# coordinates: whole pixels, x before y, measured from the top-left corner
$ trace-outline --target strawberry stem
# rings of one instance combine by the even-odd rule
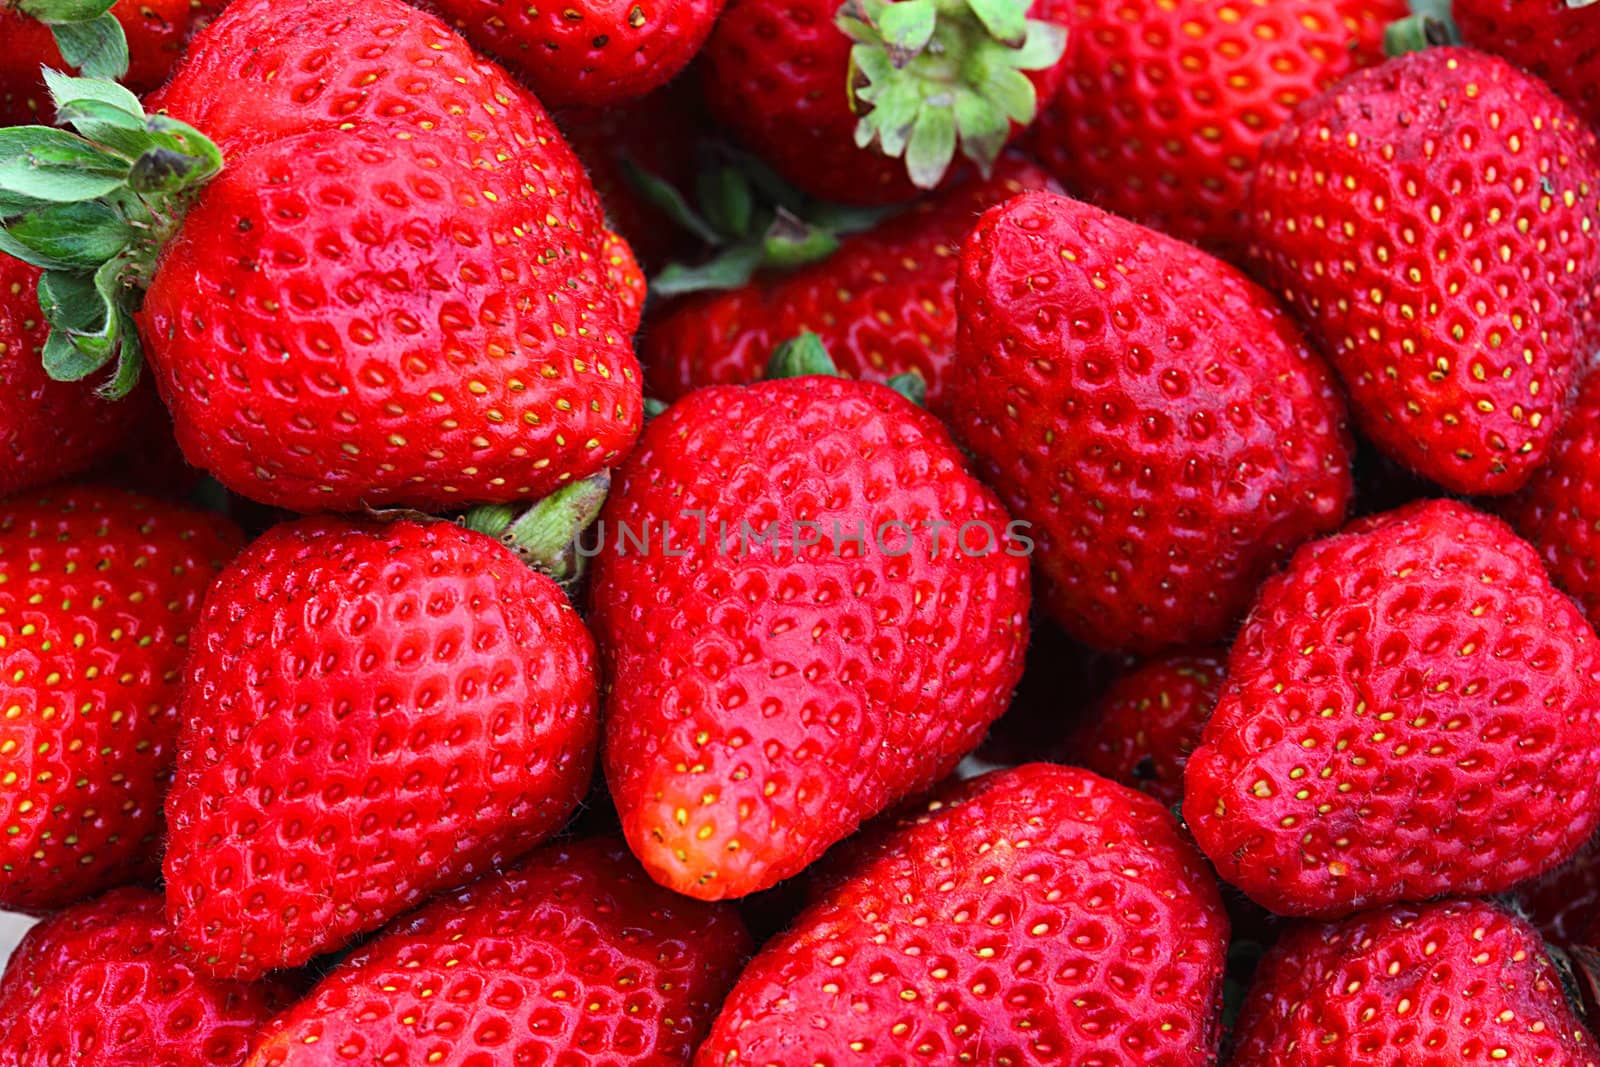
[[[519,513],[515,505],[485,505],[472,509],[459,521],[465,527],[498,539],[514,551],[527,563],[564,586],[572,585],[582,576],[584,560],[576,545],[580,536],[598,517],[610,488],[610,472],[602,472],[564,486]]]

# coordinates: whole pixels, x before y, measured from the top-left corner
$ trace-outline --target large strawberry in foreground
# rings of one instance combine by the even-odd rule
[[[1594,132],[1543,84],[1498,59],[1466,49],[1438,48],[1403,56],[1351,78],[1297,111],[1293,119],[1267,139],[1252,187],[1250,214],[1255,260],[1270,286],[1290,300],[1347,384],[1360,425],[1386,453],[1455,492],[1512,493],[1542,463],[1564,415],[1571,383],[1586,357],[1577,326],[1600,277],[1600,161]]]
[[[607,670],[605,770],[627,839],[653,877],[675,890],[706,899],[743,896],[794,874],[887,805],[946,776],[1003,712],[1019,674],[1027,638],[1028,566],[999,503],[971,474],[940,422],[887,387],[823,375],[695,391],[648,424],[639,447],[623,464],[602,518],[605,546],[594,565],[590,616]]]
[[[1572,855],[1600,822],[1600,641],[1575,606],[1551,585],[1536,554],[1502,522],[1455,502],[1429,501],[1355,523],[1344,532],[1302,548],[1285,572],[1269,581],[1232,651],[1224,693],[1186,770],[1184,816],[1223,879],[1280,914],[1335,916],[1394,901],[1497,892],[1548,870]]]
[[[244,978],[303,962],[378,927],[431,894],[510,861],[561,827],[589,785],[597,732],[593,641],[556,584],[490,538],[445,522],[308,519],[275,528],[250,546],[217,581],[197,626],[184,684],[178,771],[166,808],[170,831],[165,867],[168,903],[178,941],[207,973]]]
[[[1160,803],[1079,769],[1032,764],[965,782],[847,847],[825,888],[788,931],[767,944],[744,971],[695,1061],[698,1067],[758,1064],[774,1067],[850,1066],[905,1063],[1199,1067],[1216,1062],[1228,922],[1213,875]]]
[[[1073,636],[1094,647],[1145,650],[1221,639],[1247,609],[1257,586],[1298,544],[1341,524],[1351,492],[1350,445],[1342,399],[1327,368],[1272,299],[1235,269],[1187,245],[1072,199],[1030,192],[986,212],[963,247],[958,288],[959,333],[951,393],[952,426],[1017,518],[1031,522],[1045,605]]]

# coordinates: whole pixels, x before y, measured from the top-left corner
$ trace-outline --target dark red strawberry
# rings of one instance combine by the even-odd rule
[[[693,296],[677,303],[645,330],[641,348],[651,395],[670,401],[706,385],[759,381],[775,346],[806,331],[817,334],[844,374],[878,382],[913,371],[924,377],[929,407],[941,415],[948,407],[948,377],[955,347],[957,260],[962,240],[983,210],[1027,189],[1054,188],[1049,176],[1035,164],[1014,153],[1002,157],[989,180],[974,176],[863,233],[847,237],[832,256],[790,274],[765,277],[730,290]]]
[[[1384,28],[1408,12],[1405,0],[1277,0],[1267,3],[1227,0],[1076,0],[1067,76],[1029,142],[1045,164],[1074,191],[1116,213],[1206,246],[1230,251],[1242,248],[1247,185],[1263,138],[1303,103],[1358,67],[1381,61]]]
[[[827,887],[787,932],[769,943],[744,971],[694,1062],[700,1067],[752,1064],[805,1067],[815,1064],[1094,1064],[1108,1067],[1205,1065],[1215,1063],[1228,923],[1213,877],[1169,813],[1154,800],[1075,768],[1033,764],[966,782],[848,848]]]
[[[733,906],[685,900],[653,884],[622,845],[599,839],[542,849],[516,868],[439,899],[393,926],[330,972],[306,999],[272,1023],[250,1059],[251,1067],[306,1067],[355,1061],[457,1067],[488,1063],[686,1067],[749,950],[750,940]]]
[[[1225,674],[1226,650],[1205,650],[1170,654],[1141,664],[1118,678],[1094,706],[1083,726],[1066,742],[1065,758],[1121,784],[1144,791],[1168,806],[1181,802],[1183,791],[1183,769],[1198,741],[1221,692]]]
[[[1589,840],[1570,861],[1542,876],[1517,887],[1510,894],[1515,907],[1553,944],[1563,947],[1578,945],[1600,945],[1600,836]]]
[[[126,882],[151,877],[159,870],[162,798],[171,778],[178,730],[178,685],[194,621],[211,580],[243,543],[228,521],[110,488],[78,487],[10,499],[0,506],[0,828],[0,907],[32,911],[59,908]]]
[[[1250,207],[1256,260],[1270,285],[1294,304],[1348,386],[1359,423],[1385,452],[1454,492],[1499,493],[1515,491],[1544,459],[1564,413],[1570,385],[1583,358],[1574,328],[1600,277],[1600,173],[1595,134],[1546,87],[1499,60],[1468,49],[1440,48],[1409,54],[1351,78],[1305,107],[1265,142]]]
[[[1467,44],[1501,56],[1544,79],[1594,124],[1600,125],[1600,9],[1594,0],[1453,0],[1453,15]]]
[[[1396,901],[1497,892],[1550,869],[1572,855],[1600,822],[1600,641],[1575,607],[1550,584],[1534,551],[1498,520],[1455,502],[1430,501],[1357,522],[1341,534],[1301,548],[1286,572],[1268,582],[1229,659],[1227,687],[1186,770],[1184,817],[1222,877],[1281,914],[1335,916]]]
[[[456,885],[518,856],[562,826],[588,785],[597,733],[593,641],[557,586],[487,536],[442,522],[309,519],[275,528],[249,547],[217,581],[196,628],[183,694],[178,773],[166,806],[170,835],[165,866],[169,909],[179,942],[207,974],[244,978],[302,962],[378,927],[441,888]]]
[[[1240,1017],[1231,1067],[1368,1067],[1372,1065],[1540,1064],[1544,1067],[1596,1067],[1600,1050],[1564,998],[1562,983],[1537,933],[1524,922],[1485,902],[1452,900],[1432,904],[1396,906],[1327,925],[1304,924],[1285,935],[1263,960]]]
[[[1019,673],[1027,637],[1028,567],[997,500],[971,474],[940,422],[885,386],[814,376],[693,392],[647,425],[639,447],[621,467],[601,522],[605,546],[594,563],[591,617],[607,668],[606,771],[628,841],[655,879],[680,892],[707,899],[744,896],[795,874],[872,814],[946,776],[1005,708]]]
[[[1259,582],[1301,542],[1340,525],[1352,490],[1344,407],[1330,374],[1271,298],[1231,267],[1189,246],[1080,202],[1044,193],[1027,193],[986,213],[963,248],[958,295],[960,327],[953,384],[953,426],[1017,518],[1031,522],[1046,606],[1075,637],[1096,647],[1150,650],[1222,639],[1247,608]]]
[[[0,1062],[12,1067],[147,1065],[154,1067],[238,1067],[245,1062],[258,1029],[295,998],[291,985],[278,979],[250,985],[212,981],[198,974],[173,944],[159,894],[142,888],[124,888],[58,913],[30,930],[9,960],[0,983]]]

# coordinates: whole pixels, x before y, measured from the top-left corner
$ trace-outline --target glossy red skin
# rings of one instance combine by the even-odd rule
[[[241,0],[209,27],[158,103],[221,140],[230,164],[203,192],[160,259],[140,316],[148,354],[186,456],[229,488],[263,502],[305,512],[398,504],[434,508],[541,497],[561,483],[605,468],[631,445],[642,419],[639,373],[631,348],[644,286],[627,245],[604,227],[599,198],[538,102],[476,56],[440,22],[392,0],[353,6],[329,0]]]
[[[560,828],[586,792],[597,734],[593,641],[557,586],[492,539],[444,522],[363,523],[314,518],[276,527],[250,546],[217,582],[195,631],[183,692],[178,772],[166,806],[170,837],[165,865],[168,907],[179,942],[207,974],[243,978],[298,964],[375,929],[437,890],[463,883],[520,855]]]
[[[876,205],[905,202],[920,194],[906,174],[906,161],[854,146],[856,119],[848,95],[850,39],[834,25],[837,0],[730,0],[704,49],[699,66],[706,100],[719,122],[795,186],[822,199],[851,204]],[[1064,25],[1071,23],[1071,0],[1034,0],[1029,17]],[[1028,73],[1041,103],[1050,99],[1064,74],[1064,62],[1048,70]],[[1013,125],[1013,138],[1022,131]]]
[[[1467,44],[1502,56],[1546,81],[1594,125],[1600,125],[1600,9],[1573,7],[1565,0],[1453,0],[1452,13]]]
[[[775,346],[806,331],[817,333],[843,374],[878,382],[913,370],[924,377],[929,408],[942,416],[949,407],[948,380],[954,356],[956,269],[961,243],[981,211],[1025,190],[1056,188],[1044,170],[1015,152],[1003,157],[988,181],[974,175],[888,219],[873,230],[845,238],[835,255],[792,273],[759,279],[735,289],[699,295],[675,303],[646,329],[640,346],[650,395],[667,400],[678,399],[693,389],[714,384],[741,384],[761,380]]]
[[[1562,983],[1537,933],[1526,923],[1489,904],[1478,901],[1450,900],[1431,904],[1395,906],[1335,923],[1301,925],[1286,933],[1263,960],[1240,1017],[1231,1067],[1449,1067],[1469,1063],[1537,1063],[1545,1067],[1595,1067],[1600,1050],[1564,997]]]
[[[1384,27],[1409,13],[1405,0],[1275,0],[1271,4],[1238,0],[1138,0],[1076,0],[1067,76],[1028,142],[1039,157],[1071,190],[1115,213],[1210,248],[1230,253],[1241,248],[1247,186],[1263,138],[1303,103],[1359,67],[1382,61]]]
[[[722,7],[724,0],[584,0],[582,4],[532,5],[514,0],[432,0],[433,4],[475,48],[502,61],[524,80],[546,106],[600,107],[635,99],[666,84],[679,74],[701,49]]]
[[[834,378],[813,377],[698,390],[649,423],[640,446],[618,470],[602,520],[608,543],[593,562],[590,615],[608,678],[605,767],[627,840],[652,876],[672,889],[703,899],[744,896],[796,873],[867,818],[946,776],[1004,710],[1023,666],[1029,598],[1027,559],[1005,553],[1006,514],[971,474],[940,422],[884,386]],[[969,528],[970,555],[956,548],[960,523],[984,523],[998,548],[983,556],[987,533]],[[779,523],[775,546],[740,537],[741,522],[755,532]],[[804,519],[823,543],[794,553]],[[914,545],[885,522],[915,526]],[[950,521],[937,544],[925,522]],[[648,555],[636,546],[644,530],[652,534]],[[847,538],[864,525],[866,547]],[[692,514],[704,508],[706,537]]]
[[[1340,525],[1352,490],[1344,407],[1331,375],[1272,298],[1231,267],[1185,244],[1074,200],[1030,192],[986,212],[963,246],[958,287],[959,330],[953,388],[952,428],[977,457],[978,470],[1018,518],[1031,522],[1045,606],[1074,637],[1094,647],[1145,652],[1223,639],[1246,610],[1259,583],[1303,541]]]
[[[252,984],[214,982],[198,974],[172,944],[159,893],[141,888],[123,888],[60,912],[29,930],[13,953],[0,980],[0,1062],[12,1067],[49,1067],[56,1064],[143,1065],[150,1067],[237,1067],[244,1063],[257,1030],[295,998],[289,983],[275,980]]]
[[[558,1063],[566,1067],[625,1064],[641,1067],[686,1067],[750,949],[750,938],[732,905],[688,901],[653,884],[621,844],[596,839],[541,849],[516,868],[441,898],[393,926],[333,970],[304,1000],[269,1026],[250,1060],[251,1067],[305,1067],[340,1064],[392,1054],[391,1067],[462,1067],[482,1063]]]
[[[224,0],[120,0],[112,9],[127,37],[130,64],[122,83],[137,94],[153,91],[168,77],[191,34],[221,9]],[[54,122],[40,70],[41,66],[69,72],[48,27],[8,6],[0,8],[0,40],[5,42],[5,62],[0,67],[0,126]]]
[[[1294,306],[1349,388],[1357,422],[1386,453],[1454,492],[1500,494],[1515,491],[1543,460],[1561,420],[1571,382],[1586,353],[1574,332],[1600,275],[1600,165],[1594,133],[1546,87],[1495,58],[1465,49],[1440,48],[1413,53],[1357,75],[1305,107],[1266,140],[1251,196],[1252,257],[1264,278]]]
[[[960,784],[847,849],[824,892],[747,966],[695,1061],[697,1067],[752,1063],[796,1067],[908,1063],[1164,1065],[1214,1064],[1229,923],[1214,878],[1168,812],[1154,800],[1076,768],[1031,764]]]
[[[1086,722],[1066,743],[1065,758],[1123,785],[1144,791],[1169,807],[1183,800],[1183,768],[1199,740],[1220,694],[1225,676],[1226,648],[1174,653],[1144,662],[1118,678],[1091,711]]]
[[[118,885],[154,876],[159,870],[162,798],[171,779],[178,731],[178,689],[191,629],[211,580],[244,544],[240,532],[224,519],[107,487],[80,486],[12,498],[0,506],[0,717],[0,827],[0,907],[31,912],[60,908]]]
[[[1345,532],[1302,548],[1284,573],[1268,581],[1230,656],[1227,687],[1186,770],[1184,816],[1224,879],[1279,914],[1333,917],[1397,901],[1497,892],[1554,868],[1573,854],[1600,822],[1600,640],[1571,602],[1551,586],[1534,552],[1501,521],[1453,501],[1428,501],[1353,523]]]

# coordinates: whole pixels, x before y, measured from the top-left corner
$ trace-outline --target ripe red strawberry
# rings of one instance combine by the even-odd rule
[[[1453,0],[1453,15],[1467,44],[1500,55],[1543,79],[1592,123],[1600,126],[1600,9],[1593,0]]]
[[[1359,521],[1340,534],[1300,549],[1287,571],[1268,582],[1229,659],[1227,687],[1186,770],[1184,814],[1195,836],[1224,879],[1279,914],[1331,916],[1401,900],[1496,892],[1557,866],[1574,852],[1600,822],[1600,643],[1577,609],[1551,586],[1534,552],[1500,521],[1455,502],[1429,501]]]
[[[742,974],[695,1061],[697,1066],[913,1063],[1159,1065],[1170,1067],[1215,1063],[1228,923],[1214,878],[1171,817],[1156,801],[1078,769],[1033,763],[963,783],[850,849],[826,888],[787,932],[768,944]]]
[[[15,497],[0,505],[0,833],[0,908],[49,910],[158,872],[162,798],[172,774],[178,728],[178,684],[193,624],[211,580],[243,543],[228,521],[109,488],[75,487],[33,497]]]
[[[1259,582],[1301,542],[1340,525],[1352,490],[1344,409],[1330,374],[1271,298],[1228,265],[1175,240],[1074,200],[1031,192],[985,213],[963,248],[958,287],[959,330],[951,423],[1016,516],[1032,523],[1047,608],[1076,638],[1096,647],[1146,650],[1222,639],[1245,611]]]
[[[1220,695],[1225,675],[1226,651],[1217,648],[1190,652],[1173,653],[1144,663],[1120,676],[1094,706],[1087,721],[1068,741],[1065,751],[1066,759],[1129,787],[1142,790],[1169,806],[1182,801],[1183,770]]]
[[[298,1067],[354,1061],[458,1067],[484,1063],[548,1063],[571,1067],[624,1063],[641,1067],[687,1067],[693,1049],[704,1036],[749,949],[749,938],[733,906],[685,900],[653,884],[622,845],[596,839],[542,849],[515,868],[433,902],[412,917],[400,921],[333,970],[308,997],[269,1026],[250,1061],[252,1067]]]
[[[1356,1065],[1539,1064],[1543,1067],[1596,1067],[1600,1050],[1564,998],[1561,981],[1535,930],[1492,905],[1476,901],[1454,900],[1417,906],[1397,906],[1327,925],[1307,924],[1288,932],[1264,958],[1241,1014],[1231,1067],[1351,1067]]]
[[[913,370],[925,379],[929,408],[942,415],[948,405],[947,378],[954,353],[956,268],[961,242],[981,211],[1025,190],[1055,187],[1043,169],[1014,153],[1003,156],[987,181],[974,175],[867,232],[847,237],[833,256],[792,273],[758,280],[731,290],[694,296],[676,303],[644,332],[641,350],[651,395],[670,401],[706,385],[759,381],[775,346],[806,331],[817,334],[844,374],[879,382]]]
[[[1357,68],[1382,60],[1385,25],[1407,14],[1406,0],[1180,0],[1176,2],[1077,0],[1067,74],[1051,106],[1045,110],[1030,142],[1042,160],[1068,187],[1109,210],[1188,240],[1229,251],[1241,246],[1247,186],[1263,138],[1304,102]]]
[[[1600,275],[1600,174],[1595,135],[1545,86],[1497,59],[1464,49],[1440,48],[1406,55],[1355,76],[1306,106],[1266,141],[1253,187],[1251,209],[1255,256],[1270,284],[1294,304],[1349,387],[1358,422],[1387,453],[1453,491],[1498,494],[1516,490],[1545,458],[1581,358],[1574,326]]]
[[[162,912],[162,896],[144,888],[124,888],[58,913],[30,930],[9,960],[0,983],[0,1062],[12,1067],[49,1067],[64,1064],[170,1067],[240,1067],[259,1028],[293,1000],[294,990],[285,982],[273,980],[252,985],[214,982],[198,975],[174,945]]]
[[[940,422],[883,385],[814,376],[693,392],[647,425],[639,447],[621,467],[602,518],[605,549],[594,562],[591,617],[607,670],[606,772],[628,842],[658,882],[689,895],[709,899],[743,896],[793,875],[884,807],[945,777],[1003,711],[1020,672],[1027,638],[1028,567],[997,500],[971,475]]]
[[[217,581],[196,628],[184,686],[177,776],[166,805],[170,836],[165,865],[168,905],[178,940],[205,972],[221,977],[251,977],[273,968],[294,966],[376,928],[429,895],[512,859],[560,828],[586,791],[597,732],[593,641],[557,586],[494,540],[448,523],[401,520],[389,524],[312,518],[275,528],[249,547]]]

